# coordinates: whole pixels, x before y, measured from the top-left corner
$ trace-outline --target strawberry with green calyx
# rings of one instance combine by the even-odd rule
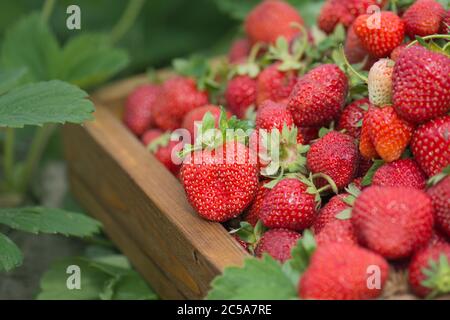
[[[259,219],[254,226],[249,223],[245,221],[240,221],[240,228],[230,231],[230,235],[231,234],[242,241],[247,244],[247,248],[250,253],[254,254],[255,249],[264,233],[265,233],[266,229]]]
[[[303,27],[299,25],[298,27],[300,31],[301,35],[292,42],[291,47],[288,41],[283,37],[279,37],[274,45],[269,46],[268,52],[266,58],[270,60],[279,61],[278,70],[285,72],[291,70],[300,70],[305,67],[300,60],[304,54],[307,46],[308,46],[308,36],[307,32]]]
[[[450,293],[450,244],[446,243],[441,243],[419,250],[413,257],[409,266],[409,283],[414,293],[421,297],[434,298],[440,295]]]
[[[427,192],[431,199],[434,209],[435,222],[438,228],[443,231],[446,235],[450,237],[450,164],[440,173],[434,176],[429,180],[428,184],[429,188]]]
[[[182,127],[188,130],[191,136],[191,141],[195,141],[197,126],[203,119],[203,118],[208,111],[215,119],[216,128],[219,124],[219,119],[221,114],[222,108],[218,106],[214,105],[205,105],[205,106],[197,108],[193,110],[186,114],[184,118],[182,123]],[[232,116],[228,111],[226,114],[228,118]]]

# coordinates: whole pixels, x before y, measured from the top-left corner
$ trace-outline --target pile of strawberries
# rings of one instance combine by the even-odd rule
[[[367,0],[327,0],[321,11],[316,26],[308,28],[297,10],[284,1],[267,0],[254,7],[245,20],[246,37],[233,42],[227,61],[205,69],[201,76],[178,75],[159,84],[150,84],[137,88],[127,100],[123,121],[130,129],[181,182],[191,205],[202,218],[223,223],[246,250],[258,257],[268,254],[282,263],[291,258],[291,251],[307,228],[313,231],[317,247],[299,283],[298,296],[305,299],[363,299],[380,297],[391,271],[408,268],[410,289],[420,298],[450,293],[450,59],[450,11],[435,0],[419,0],[406,7],[395,6],[387,1]],[[171,139],[171,132],[182,127],[192,136],[188,142]],[[278,161],[274,162],[274,147],[267,144],[267,137],[275,132]],[[330,43],[339,33],[344,31],[343,43]],[[368,286],[368,276],[379,275],[375,285]],[[243,133],[229,137],[226,132],[231,129]],[[213,130],[214,134],[205,136],[206,130]]]

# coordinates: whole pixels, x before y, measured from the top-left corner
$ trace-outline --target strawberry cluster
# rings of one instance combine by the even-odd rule
[[[160,83],[139,87],[129,97],[125,105],[124,122],[130,129],[181,182],[192,207],[204,219],[223,223],[246,250],[258,257],[268,254],[282,263],[291,258],[291,252],[307,228],[313,231],[317,247],[298,285],[299,298],[308,299],[364,299],[380,297],[389,276],[389,262],[409,266],[409,281],[412,291],[421,297],[450,293],[450,169],[450,56],[448,11],[436,0],[419,0],[408,7],[393,7],[385,1],[359,0],[327,0],[318,18],[318,25],[326,34],[318,35],[307,29],[299,12],[284,1],[266,0],[254,8],[245,19],[246,38],[237,40],[231,47],[228,62],[221,61],[219,66],[206,68],[204,74],[180,75]],[[189,141],[170,140],[170,132],[183,127],[190,135]],[[376,268],[379,278],[372,288],[368,284],[369,268]],[[366,11],[376,5],[381,9],[372,13]],[[241,133],[229,136],[230,128]],[[345,37],[339,40],[339,32]]]

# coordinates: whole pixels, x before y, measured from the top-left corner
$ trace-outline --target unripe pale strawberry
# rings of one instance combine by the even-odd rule
[[[387,59],[380,59],[372,66],[369,72],[368,77],[368,85],[369,99],[371,103],[377,106],[382,106],[392,104],[392,76],[394,68],[394,61]]]

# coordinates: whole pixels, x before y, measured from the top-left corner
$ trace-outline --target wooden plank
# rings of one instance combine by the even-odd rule
[[[71,174],[82,182],[78,184],[89,190],[95,197],[97,205],[83,192],[79,190],[77,199],[104,222],[108,233],[121,244],[121,248],[142,273],[136,251],[122,237],[129,237],[147,257],[153,261],[156,268],[167,276],[160,283],[148,274],[143,273],[161,296],[165,297],[197,299],[203,297],[208,290],[210,281],[228,265],[241,265],[246,253],[220,224],[208,222],[198,217],[187,202],[181,185],[139,142],[106,107],[98,104],[94,122],[88,123],[83,127],[69,125],[64,128],[64,144]],[[106,223],[105,212],[109,214],[118,227],[111,226],[111,223]],[[179,293],[169,289],[173,285]]]

